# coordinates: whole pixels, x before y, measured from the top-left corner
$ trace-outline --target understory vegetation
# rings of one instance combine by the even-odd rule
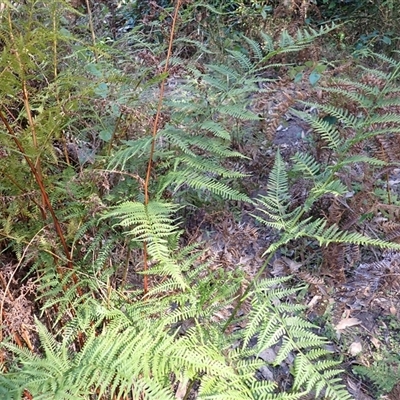
[[[400,135],[400,65],[394,3],[389,0],[366,12],[367,1],[175,1],[27,1],[20,3],[0,2],[0,399],[253,399],[280,400],[313,399],[400,399],[398,294],[400,287]],[[348,16],[359,17],[359,25]]]

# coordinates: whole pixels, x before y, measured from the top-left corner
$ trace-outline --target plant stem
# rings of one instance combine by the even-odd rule
[[[172,52],[172,48],[174,37],[174,33],[179,9],[181,4],[181,0],[176,0],[175,10],[172,22],[167,55],[163,72],[164,76],[161,82],[160,92],[158,102],[157,110],[152,129],[152,140],[144,186],[144,203],[146,207],[149,202],[149,187],[151,176],[152,167],[153,163],[152,162],[155,150],[155,146],[159,120],[160,118],[163,101],[166,78],[169,66],[169,62]],[[148,262],[147,243],[143,242],[144,260],[144,271],[148,271]],[[145,295],[148,291],[148,277],[145,273],[143,285],[144,293]]]

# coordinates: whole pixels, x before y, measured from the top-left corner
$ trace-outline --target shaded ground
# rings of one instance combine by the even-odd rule
[[[400,382],[400,374],[397,370],[400,363],[398,355],[400,338],[400,302],[399,298],[400,280],[400,254],[393,251],[382,251],[375,249],[359,249],[351,246],[341,253],[343,274],[335,275],[335,270],[329,270],[329,263],[319,260],[319,264],[301,260],[305,255],[313,259],[314,248],[299,250],[293,242],[292,246],[277,252],[266,269],[265,276],[285,276],[292,273],[295,282],[306,282],[309,286],[308,292],[303,301],[308,307],[308,318],[321,328],[320,332],[329,337],[333,344],[332,350],[343,355],[346,374],[344,378],[349,390],[357,400],[377,399],[377,390],[384,392],[382,387],[378,388],[366,377],[362,378],[354,373],[356,366],[374,367],[373,374],[382,371],[382,382],[391,374],[391,383]],[[239,213],[224,211],[212,215],[201,211],[190,221],[190,240],[206,241],[207,255],[214,258],[216,263],[228,269],[240,268],[245,271],[249,279],[253,279],[266,260],[263,254],[276,237],[277,233],[255,221],[252,215],[263,216],[253,205],[244,205]],[[253,200],[266,193],[268,174],[273,164],[275,153],[278,148],[290,166],[289,158],[298,151],[314,152],[310,130],[306,123],[288,112],[277,128],[272,140],[259,141],[260,145],[252,147],[251,143],[243,148],[245,154],[251,156],[244,170],[252,175],[244,184]],[[275,380],[283,387],[288,384],[288,372],[291,368],[290,357],[276,370],[267,365],[259,371],[259,379]],[[400,399],[400,383],[396,384],[386,396],[378,398],[394,400]],[[268,363],[276,356],[277,349],[271,348],[263,356]],[[322,256],[330,257],[329,253]]]

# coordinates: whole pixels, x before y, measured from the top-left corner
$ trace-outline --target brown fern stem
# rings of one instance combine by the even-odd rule
[[[21,82],[23,97],[23,101],[32,137],[32,142],[35,148],[38,149],[38,144],[35,124],[33,118],[30,105],[28,91],[25,76],[24,64],[20,56],[17,46],[15,44],[14,49],[14,53],[18,62],[20,70]],[[14,45],[15,43],[15,39],[13,33],[13,27],[11,15],[12,14],[8,13],[8,20],[10,37]],[[39,177],[43,182],[40,162],[40,157],[38,156],[34,164],[36,172]],[[42,197],[43,207],[41,207],[42,218],[45,219],[45,210],[46,208],[45,199],[42,192]],[[14,137],[16,135],[11,135]]]
[[[167,53],[165,65],[163,72],[164,76],[161,82],[160,93],[158,101],[157,111],[155,117],[152,128],[152,140],[144,186],[144,203],[146,207],[149,202],[149,187],[153,162],[152,162],[155,150],[156,137],[158,129],[158,125],[161,113],[162,105],[164,96],[165,84],[169,66],[169,62],[172,52],[172,48],[176,23],[178,16],[179,9],[181,4],[181,0],[176,0],[176,3],[174,13],[169,40],[168,52]],[[143,246],[144,256],[144,271],[148,271],[148,261],[147,244],[145,241]],[[148,292],[148,276],[144,275],[143,289],[145,294]]]
[[[37,168],[37,167],[26,153],[21,143],[15,133],[13,129],[10,125],[5,117],[3,112],[0,109],[0,118],[5,126],[12,139],[20,152],[23,156],[27,163],[36,182],[39,187],[44,203],[44,207],[40,207],[43,219],[46,217],[46,209],[50,212],[56,231],[62,245],[65,255],[67,259],[68,268],[72,268],[72,258],[67,244],[60,224],[52,206],[41,175]]]

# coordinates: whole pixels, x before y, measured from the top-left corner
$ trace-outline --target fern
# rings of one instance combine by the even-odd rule
[[[170,296],[164,300],[150,297],[147,302],[125,303],[123,312],[118,307],[118,297],[113,297],[113,306],[105,308],[92,300],[78,308],[77,316],[66,329],[61,342],[55,340],[39,322],[38,329],[44,351],[42,359],[11,345],[4,345],[20,357],[20,366],[16,375],[4,375],[0,377],[6,383],[6,387],[18,386],[26,388],[31,394],[56,395],[58,399],[87,398],[95,392],[108,396],[122,396],[139,391],[146,398],[174,399],[171,386],[175,380],[185,381],[199,380],[200,384],[198,391],[199,398],[244,399],[299,399],[309,391],[324,392],[327,397],[334,399],[350,399],[336,378],[339,373],[337,361],[329,360],[329,354],[320,348],[327,342],[311,332],[312,325],[298,314],[305,308],[285,303],[284,299],[300,290],[281,287],[287,279],[266,280],[259,283],[251,293],[252,309],[249,315],[249,323],[244,332],[245,340],[240,348],[234,345],[236,339],[222,333],[221,326],[212,319],[225,302],[223,291],[212,278],[202,284],[194,274],[186,286],[186,291]],[[267,382],[256,382],[255,371],[263,364],[251,357],[282,339],[282,345],[275,363],[280,363],[291,352],[297,352],[294,373],[295,379],[291,393],[277,393],[275,384]],[[77,353],[69,353],[71,342],[82,329],[87,335],[83,348]],[[207,287],[214,287],[217,298],[203,292]],[[249,341],[255,334],[258,339],[256,347],[248,347]],[[225,288],[230,291],[233,281],[225,275]],[[182,329],[178,324],[191,321],[189,329]],[[157,318],[159,312],[167,318]],[[172,304],[179,305],[174,311]],[[304,376],[312,378],[306,382]],[[201,298],[207,301],[198,303]]]
[[[374,360],[371,366],[367,367],[363,366],[355,366],[353,370],[359,377],[366,378],[372,382],[376,386],[377,390],[377,395],[386,393],[390,392],[399,380],[399,373],[396,371],[398,367],[399,362],[398,355],[389,355],[389,354],[385,356],[384,360]]]
[[[302,218],[314,202],[322,196],[331,193],[338,195],[343,195],[347,189],[337,179],[329,181],[325,174],[319,175],[318,165],[309,157],[294,156],[294,160],[299,160],[295,167],[296,171],[303,172],[317,182],[310,192],[310,197],[305,201],[306,207],[300,206],[288,213],[290,195],[288,177],[282,159],[278,151],[275,159],[275,163],[269,178],[267,195],[258,197],[259,209],[267,218],[254,215],[257,220],[266,225],[282,231],[281,239],[271,245],[265,253],[273,253],[281,246],[292,240],[303,237],[314,238],[321,246],[333,243],[349,243],[375,246],[383,248],[400,248],[399,245],[378,239],[374,239],[358,233],[341,231],[337,225],[327,226],[327,220],[320,218],[315,219],[307,218]]]
[[[215,62],[200,69],[175,57],[171,58],[171,65],[182,68],[183,83],[165,93],[161,120],[154,142],[148,138],[154,109],[160,95],[158,85],[167,75],[159,72],[160,56],[165,50],[163,32],[146,41],[144,30],[135,29],[128,35],[129,53],[112,59],[115,50],[101,40],[97,46],[89,44],[62,29],[56,14],[71,9],[61,1],[48,8],[39,2],[28,3],[27,21],[18,21],[18,27],[4,25],[4,54],[11,55],[0,62],[4,70],[0,91],[12,125],[26,149],[26,155],[42,173],[50,193],[50,203],[58,205],[57,214],[63,227],[68,229],[67,248],[72,247],[74,260],[59,256],[51,232],[43,239],[45,245],[33,250],[25,265],[34,259],[33,270],[38,276],[38,298],[49,328],[37,320],[40,355],[5,342],[0,345],[15,357],[0,376],[0,393],[5,398],[20,399],[24,392],[36,399],[58,399],[123,398],[174,399],[177,384],[199,384],[198,397],[206,399],[299,399],[308,393],[324,394],[332,398],[348,398],[337,379],[341,369],[321,347],[327,342],[313,333],[314,326],[305,320],[303,307],[288,301],[299,289],[287,286],[288,280],[257,281],[254,288],[241,271],[228,272],[208,262],[203,263],[194,245],[179,250],[182,241],[177,212],[193,192],[200,198],[250,201],[237,187],[236,179],[243,177],[232,165],[231,160],[244,158],[236,149],[247,128],[260,118],[248,107],[264,69],[280,66],[267,63],[273,56],[302,49],[318,37],[334,28],[324,27],[319,31],[305,30],[294,36],[284,32],[278,45],[265,33],[260,44],[249,38],[244,40],[250,52],[225,52],[221,65]],[[2,136],[2,144],[13,155],[0,160],[1,171],[12,175],[1,189],[18,200],[7,205],[5,216],[7,238],[14,236],[13,248],[22,256],[25,242],[49,226],[40,194],[32,183],[31,174],[20,161],[21,149],[16,151],[8,133]],[[339,240],[367,243],[364,237],[343,233],[319,220],[302,219],[305,212],[301,209],[290,210],[289,182],[283,161],[278,154],[264,203],[267,223],[283,232],[277,245],[307,235],[324,244]],[[119,263],[118,252],[144,244],[152,265],[144,274],[153,278],[148,293],[113,287],[114,265]],[[256,372],[264,363],[256,357],[267,347],[276,345],[282,343],[275,363],[283,362],[291,353],[297,354],[290,393],[285,392],[274,383],[257,381]],[[90,131],[99,132],[101,137],[94,172],[89,166],[75,165],[66,157],[62,142],[55,158],[57,140],[65,139],[63,130],[73,132],[82,139]],[[316,168],[312,159],[298,159],[298,173],[308,168],[308,177],[316,183],[309,205],[326,193],[340,193],[343,189],[333,177]],[[249,319],[229,321],[232,309],[240,300],[244,288],[248,288],[246,297],[251,305]],[[29,91],[31,108],[36,112],[33,125],[26,127],[27,102],[20,103],[21,87]],[[150,156],[152,178],[149,189],[151,200],[144,204],[143,182]],[[336,132],[321,124],[321,132],[336,147],[342,145]],[[124,77],[118,68],[134,69],[133,76]],[[226,323],[235,332],[230,335],[225,332]],[[249,345],[252,337],[258,338],[256,346]],[[303,380],[303,375],[311,375],[310,383]],[[11,221],[23,221],[15,229]],[[59,54],[60,41],[66,53]],[[145,262],[139,253],[137,263]],[[126,263],[132,261],[127,252]],[[187,386],[186,397],[192,392]],[[22,63],[15,55],[18,50]]]

